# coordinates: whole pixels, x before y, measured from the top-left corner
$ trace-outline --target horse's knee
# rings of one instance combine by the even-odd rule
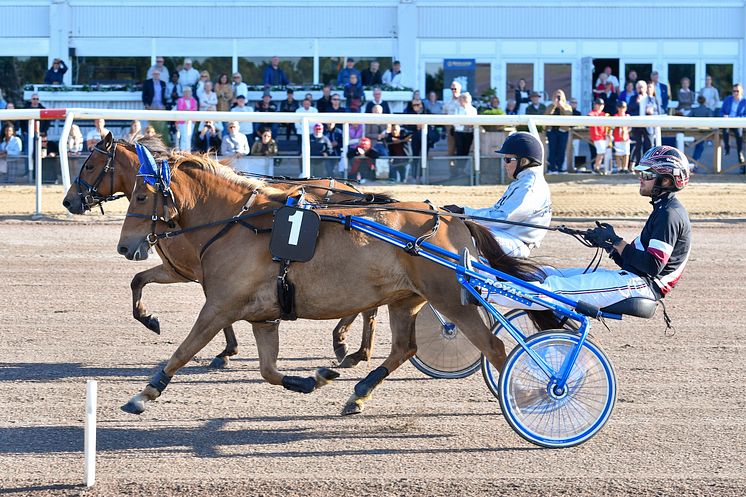
[[[139,273],[135,275],[131,281],[130,285],[132,292],[136,292],[141,290],[144,286],[145,285],[144,278],[142,274],[143,273]]]

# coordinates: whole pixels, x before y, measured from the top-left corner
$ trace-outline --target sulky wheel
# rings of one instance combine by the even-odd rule
[[[499,398],[502,411],[510,426],[522,437],[530,442],[544,447],[555,448],[571,447],[587,441],[602,428],[611,415],[616,398],[616,381],[612,365],[599,347],[587,339],[579,352],[564,389],[557,388],[555,380],[549,378],[522,347],[515,348],[507,359],[499,383]],[[560,330],[552,330],[535,335],[527,340],[527,346],[543,359],[557,377],[565,359],[576,347],[580,339],[579,335]]]

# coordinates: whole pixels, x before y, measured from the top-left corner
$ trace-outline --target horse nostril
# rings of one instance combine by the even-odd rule
[[[122,255],[126,255],[128,251],[127,247],[123,246],[119,246],[121,247],[118,247],[118,253]]]
[[[71,204],[68,200],[64,199],[66,200],[63,200],[63,205],[65,208],[69,208],[71,205]]]

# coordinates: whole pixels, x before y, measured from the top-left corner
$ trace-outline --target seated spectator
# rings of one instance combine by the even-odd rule
[[[500,98],[496,95],[492,95],[489,104],[485,107],[489,110],[494,110],[493,114],[498,115],[504,115],[505,113],[501,106]]]
[[[331,107],[327,109],[326,113],[343,113],[347,111],[341,106],[341,97],[337,94],[333,94],[330,99],[331,103]]]
[[[283,100],[280,105],[280,112],[294,113],[299,109],[299,104],[294,98],[294,90],[290,88],[286,92],[287,97],[286,100]],[[295,123],[283,123],[282,125],[286,130],[286,139],[289,139],[291,134],[296,134],[296,131]],[[299,135],[301,133],[297,133]]]
[[[25,107],[29,109],[45,109],[46,107],[42,104],[41,104],[39,95],[37,93],[33,93],[29,102],[26,103]],[[51,122],[50,120],[41,120],[39,124],[40,128],[40,132],[47,132],[50,126]],[[16,131],[21,128],[16,127]]]
[[[376,87],[373,91],[373,99],[366,104],[365,111],[367,113],[371,113],[374,105],[381,105],[383,114],[391,114],[390,107],[388,103],[382,99],[382,92],[380,88]]]
[[[540,101],[541,95],[537,92],[533,92],[530,97],[531,102],[526,109],[525,114],[530,115],[543,115],[546,111],[546,106]]]
[[[618,100],[623,100],[628,106],[630,101],[635,95],[634,84],[630,81],[626,81],[624,90],[619,94]]]
[[[365,126],[365,137],[367,138],[371,148],[377,152],[378,156],[388,156],[388,151],[384,142],[387,132],[388,126],[384,124],[369,124]],[[382,106],[378,105],[374,105],[371,114],[383,114]]]
[[[681,87],[678,93],[678,110],[681,115],[688,116],[691,110],[692,106],[694,102],[694,92],[690,88],[690,79],[686,77],[681,79]]]
[[[87,148],[90,152],[109,132],[109,130],[105,128],[105,119],[94,119],[94,128],[86,134],[86,140]]]
[[[157,56],[155,65],[151,66],[148,70],[146,75],[146,79],[151,79],[153,71],[158,70],[162,81],[168,81],[171,79],[169,69],[164,65],[165,61],[163,56]]]
[[[322,96],[317,100],[315,108],[321,113],[329,112],[332,107],[331,98],[332,100],[331,91],[331,85],[325,84],[322,89]]]
[[[506,104],[505,113],[507,115],[516,115],[518,114],[518,110],[517,103],[515,99],[508,99]]]
[[[21,155],[23,148],[22,140],[15,134],[15,127],[11,124],[6,124],[3,130],[2,139],[0,142],[0,157],[15,156]]]
[[[216,154],[221,148],[221,139],[219,131],[212,120],[205,120],[200,131],[196,136],[194,149],[196,152],[200,152],[212,154]]]
[[[123,134],[122,139],[127,142],[131,143],[135,143],[143,137],[142,132],[141,124],[139,120],[133,120],[128,131]]]
[[[361,75],[359,71],[355,68],[355,62],[353,58],[348,58],[346,61],[346,67],[341,70],[338,75],[337,82],[338,86],[346,86],[350,81],[350,75],[355,74],[357,78],[357,84],[362,87]]]
[[[160,71],[156,69],[152,73],[152,78],[145,81],[143,85],[142,95],[142,99],[145,109],[161,110],[166,108],[167,89],[166,83],[160,79],[161,77]]]
[[[183,87],[179,81],[179,74],[175,72],[171,75],[170,80],[166,85],[166,108],[169,110],[173,109],[176,105],[179,98],[183,97]]]
[[[200,74],[197,70],[192,67],[192,60],[189,58],[185,58],[182,69],[179,72],[179,82],[183,88],[190,87],[194,88],[200,78]]]
[[[246,135],[240,132],[240,129],[238,121],[232,121],[228,123],[228,134],[223,137],[220,149],[220,155],[225,156],[244,156],[249,154],[251,152]]]
[[[272,86],[288,86],[290,83],[283,70],[279,66],[280,60],[278,56],[273,56],[271,60],[271,64],[263,71],[263,84],[265,88]]]
[[[343,134],[341,129],[334,123],[327,123],[324,132],[325,136],[329,139],[331,146],[331,155],[336,156],[341,156],[342,149],[343,143]]]
[[[251,156],[273,156],[278,154],[278,147],[276,142],[273,138],[271,128],[260,128],[259,133],[260,139],[255,141],[252,146],[251,151]]]
[[[156,130],[152,125],[147,125],[144,132],[144,137],[147,138],[151,138],[160,137]]]
[[[231,84],[228,80],[228,77],[226,73],[222,73],[219,77],[214,89],[218,99],[217,110],[223,112],[229,112],[234,100],[233,88]]]
[[[254,110],[252,107],[246,106],[246,98],[243,94],[236,96],[236,105],[231,110],[231,112],[253,112]],[[248,136],[253,135],[253,123],[246,121],[240,121],[239,128],[240,132]]]
[[[393,62],[392,68],[388,70],[383,74],[382,81],[384,85],[386,85],[397,88],[401,88],[402,84],[401,80],[402,78],[401,69],[401,65],[398,60]]]
[[[614,144],[614,156],[618,172],[624,174],[632,172],[628,169],[631,149],[630,130],[629,126],[615,126],[612,133]],[[617,111],[614,115],[617,117],[630,117],[627,113],[627,103],[623,100],[617,101]]]
[[[59,58],[54,58],[52,65],[46,72],[44,79],[45,84],[59,85],[63,84],[63,75],[67,72],[68,68],[64,62]]]
[[[348,172],[348,179],[353,179],[363,183],[367,180],[375,180],[376,176],[376,160],[379,156],[378,152],[373,149],[370,141],[367,137],[363,137],[357,147],[352,148],[348,151],[347,156],[350,161],[350,166]]]
[[[385,139],[390,158],[389,175],[389,179],[396,182],[404,182],[406,179],[406,166],[410,163],[409,158],[412,154],[411,148],[412,136],[409,132],[401,128],[399,124],[393,124]]]
[[[318,110],[312,106],[312,100],[309,98],[307,98],[302,101],[301,106],[294,112],[299,113],[311,113],[315,114],[318,113]],[[299,123],[295,123],[296,134],[299,136],[303,136],[302,123],[298,122]],[[314,129],[316,123],[309,123],[310,129]]]
[[[714,112],[707,105],[707,100],[705,96],[700,94],[697,98],[698,106],[692,108],[689,117],[714,117]],[[692,157],[695,161],[699,161],[703,153],[706,140],[701,140],[696,145]]]
[[[603,174],[601,167],[606,151],[608,148],[608,135],[609,129],[604,126],[590,126],[589,129],[590,139],[593,143],[596,154],[593,168],[593,172],[597,174]],[[604,111],[604,102],[602,98],[598,97],[594,100],[593,109],[589,114],[589,116],[604,116],[608,115]]]
[[[76,124],[72,124],[70,132],[68,139],[68,153],[75,155],[82,153],[83,150],[84,140],[80,127]]]
[[[375,60],[370,62],[369,68],[362,71],[361,76],[362,85],[365,87],[370,87],[382,84],[382,76],[380,70],[380,65],[379,61]]]
[[[255,108],[255,112],[277,112],[277,107],[271,100],[271,95],[269,92],[265,92],[262,97],[262,100],[258,102]],[[265,127],[271,129],[272,137],[276,136],[279,128],[279,123],[253,123],[254,135],[258,138],[261,134],[260,129]]]
[[[59,151],[58,142],[49,140],[46,133],[40,133],[41,145],[41,158],[51,157],[55,157],[59,156]]]
[[[353,107],[359,110],[364,99],[364,93],[361,85],[358,84],[358,76],[354,73],[349,76],[349,83],[345,85],[344,91],[343,93],[345,98],[348,111],[352,111]]]
[[[239,72],[235,72],[232,76],[232,83],[234,98],[234,105],[236,102],[236,100],[239,95],[243,95],[245,100],[248,100],[248,88],[246,84],[242,80],[242,76]]]
[[[191,119],[186,121],[177,121],[177,127],[179,139],[179,149],[186,152],[191,151],[191,147],[194,123]],[[183,96],[178,99],[176,107],[177,111],[196,111],[198,106],[197,102],[192,96],[192,86],[185,86],[183,89]]]
[[[430,91],[428,94],[427,100],[423,102],[426,110],[431,114],[443,114],[443,103],[438,100],[436,91]]]

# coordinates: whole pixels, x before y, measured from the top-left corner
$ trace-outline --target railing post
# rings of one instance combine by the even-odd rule
[[[661,146],[662,144],[662,132],[660,127],[655,127],[655,146]]]
[[[68,149],[68,138],[70,133],[74,115],[72,112],[67,112],[63,128],[60,135],[59,146],[58,144],[61,172],[63,186],[65,191],[69,190],[71,183],[69,164]]]
[[[421,132],[421,149],[420,158],[421,162],[420,167],[421,180],[423,184],[428,184],[427,164],[428,146],[428,124],[423,124]],[[420,178],[414,178],[419,182]]]
[[[474,155],[473,168],[472,181],[470,181],[471,186],[480,184],[481,162],[481,129],[479,125],[475,125],[473,128],[473,151]]]
[[[36,134],[34,138],[34,153],[36,168],[36,206],[36,211],[33,218],[40,218],[42,215],[42,162],[40,128],[40,122],[38,119],[35,123],[35,130]]]
[[[309,121],[307,117],[303,117],[301,121],[302,127],[302,148],[301,152],[302,156],[302,168],[301,177],[307,178],[311,176],[311,167],[310,144]]]
[[[28,148],[27,153],[28,154],[27,161],[27,166],[29,177],[29,183],[32,183],[32,179],[31,174],[34,169],[34,159],[33,155],[35,130],[35,119],[29,119],[27,129],[27,136],[28,134],[27,145]]]
[[[346,180],[348,172],[348,163],[347,152],[349,148],[349,122],[345,122],[343,125],[343,143],[341,155],[342,155],[341,159],[343,166],[343,176]]]

